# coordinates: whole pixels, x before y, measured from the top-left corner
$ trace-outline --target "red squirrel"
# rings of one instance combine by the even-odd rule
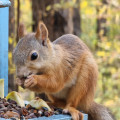
[[[105,107],[94,102],[94,95],[96,90],[96,86],[98,77],[98,68],[94,58],[88,47],[86,45],[80,38],[76,36],[71,34],[67,34],[60,37],[53,42],[50,41],[48,37],[48,31],[44,23],[40,22],[35,33],[25,34],[25,30],[22,24],[19,28],[19,35],[20,39],[16,47],[13,52],[13,56],[16,67],[17,83],[22,86],[32,91],[39,93],[43,92],[47,95],[50,100],[52,105],[63,108],[63,113],[70,113],[73,119],[74,120],[83,120],[83,115],[80,111],[86,112],[89,116],[89,120],[113,120],[113,119]]]

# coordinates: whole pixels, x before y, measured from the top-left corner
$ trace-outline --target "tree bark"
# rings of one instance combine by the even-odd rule
[[[17,0],[17,26],[16,30],[17,32],[16,41],[18,44],[19,38],[18,31],[20,20],[20,0]]]
[[[74,33],[74,34],[78,36],[79,38],[81,34],[81,19],[80,6],[80,0],[77,0],[77,6],[78,4],[77,8],[74,8],[73,21],[73,25],[74,29],[73,27]]]
[[[14,0],[10,0],[11,4],[11,6],[9,8],[9,36],[12,41],[10,42],[9,43],[9,52],[11,55],[14,48],[13,45],[14,47],[15,37],[15,19],[14,4]],[[9,84],[8,82],[9,90],[8,88],[9,92],[15,90],[17,90],[17,85],[15,83],[14,77],[14,73],[10,71],[12,70],[10,69],[13,69],[13,63],[12,58],[9,58],[9,76],[8,74]]]
[[[11,4],[11,6],[9,8],[9,36],[13,37],[15,33],[15,19],[14,6],[14,0],[10,0]]]
[[[101,42],[103,36],[104,38],[107,34],[107,29],[105,25],[106,23],[106,15],[107,11],[108,10],[104,11],[104,13],[100,16],[98,16],[97,20],[97,30],[96,30],[98,38]],[[103,7],[103,6],[108,4],[107,1],[108,0],[102,0],[102,4],[100,8],[97,8],[97,11],[98,15],[99,15],[99,10],[100,12],[101,7]]]
[[[102,15],[98,16],[97,20],[97,30],[96,30],[98,38],[99,41],[102,42],[102,39],[107,36],[107,29],[106,25],[107,19],[106,20],[107,12],[107,8]],[[105,94],[106,90],[105,81],[104,76],[107,76],[103,74],[102,75],[102,82],[103,94]],[[107,0],[102,0],[102,4],[99,9],[98,7],[97,10],[98,15],[99,15],[99,12],[102,6],[103,8],[104,5],[108,5]],[[95,48],[100,49],[98,45],[95,46],[97,47]]]
[[[52,6],[54,2],[54,0],[35,0],[37,1],[32,0],[32,4],[33,18],[33,31],[35,31],[39,22],[39,21],[43,21],[46,25],[48,29],[49,33],[49,36],[52,41],[54,37],[53,34],[53,23],[54,13],[53,15],[52,10],[48,11],[46,9],[47,6],[50,5]]]
[[[33,18],[33,23],[34,21],[33,27],[33,31],[35,31],[38,23],[39,21],[43,21],[46,25],[48,29],[49,35],[50,40],[53,41],[57,38],[64,34],[74,34],[80,36],[81,29],[80,28],[80,13],[79,8],[72,8],[64,9],[60,9],[56,11],[55,11],[53,7],[54,3],[59,3],[59,1],[57,0],[36,0],[36,2],[33,1],[35,0],[32,0],[32,4]],[[49,11],[46,10],[46,8],[49,4],[50,5],[52,9]],[[76,1],[79,2],[79,0]],[[66,0],[69,1],[71,0]],[[74,16],[73,14],[74,12]]]

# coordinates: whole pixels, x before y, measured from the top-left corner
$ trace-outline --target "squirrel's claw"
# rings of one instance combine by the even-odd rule
[[[23,84],[22,80],[18,78],[16,78],[16,84],[20,86]]]
[[[83,120],[83,114],[79,111],[74,108],[70,107],[63,110],[64,115],[65,114],[70,113],[72,117],[73,120]]]
[[[37,83],[36,78],[35,80],[34,76],[30,76],[29,78],[25,80],[24,86],[27,88],[31,88],[35,86]]]

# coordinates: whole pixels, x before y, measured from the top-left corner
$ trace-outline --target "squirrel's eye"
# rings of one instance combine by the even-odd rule
[[[36,60],[38,58],[38,54],[35,52],[31,54],[31,60]]]

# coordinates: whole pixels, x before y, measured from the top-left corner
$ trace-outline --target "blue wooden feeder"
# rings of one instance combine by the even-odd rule
[[[28,120],[72,120],[71,116],[67,115],[54,115],[50,117],[43,117],[31,119]],[[88,118],[87,114],[84,114],[84,120],[88,120]],[[3,119],[1,118],[0,120],[6,120],[4,119]],[[9,120],[11,119],[6,119],[8,120]]]
[[[9,15],[9,7],[11,4],[9,0],[0,0],[0,78],[3,78],[4,80],[5,86],[4,84],[5,88],[5,97],[8,93],[8,36],[10,35],[8,35]],[[50,117],[46,117],[36,118],[33,120],[70,120],[72,119],[71,116],[67,115],[54,115]],[[87,114],[84,114],[84,120],[88,120],[88,118]],[[1,120],[5,120],[1,118],[0,118]]]
[[[5,87],[5,95],[7,95],[8,91],[8,27],[9,17],[8,19],[9,13],[9,8],[10,4],[11,4],[9,0],[0,0],[0,78],[3,78],[4,79]]]

